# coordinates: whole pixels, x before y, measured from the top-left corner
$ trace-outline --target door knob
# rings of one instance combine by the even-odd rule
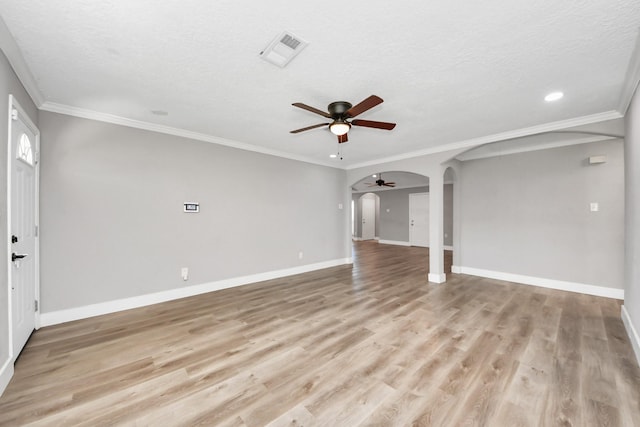
[[[14,262],[19,259],[25,258],[29,254],[20,254],[12,253],[11,259],[13,263]]]

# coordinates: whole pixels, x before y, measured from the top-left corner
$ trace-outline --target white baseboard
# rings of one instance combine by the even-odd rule
[[[354,241],[361,241],[364,240],[360,237],[357,237],[353,236],[352,239]]]
[[[9,383],[13,375],[14,369],[13,363],[10,359],[5,362],[0,370],[0,396],[1,396]]]
[[[374,240],[379,241],[380,239],[377,235],[376,237],[375,235]]]
[[[353,263],[353,258],[344,258],[269,272],[233,278],[186,287],[133,297],[116,300],[63,310],[41,313],[40,320],[41,326],[49,326],[62,323],[121,311],[188,297],[210,292],[244,285],[313,271]]]
[[[410,246],[410,243],[408,242],[402,241],[398,241],[381,239],[379,241],[380,244],[396,245],[403,246]]]
[[[389,240],[381,239],[380,238],[379,243],[384,244],[394,245],[405,246],[411,246],[411,243],[406,241],[401,241]],[[442,247],[445,250],[453,251],[453,246],[446,246],[446,245]],[[426,246],[424,247],[428,247],[430,246]]]
[[[465,274],[494,279],[547,288],[605,297],[617,299],[624,299],[624,289],[611,288],[580,283],[563,281],[551,279],[528,276],[516,274],[492,271],[468,267],[457,266],[455,272]],[[452,273],[454,271],[452,266]]]
[[[638,363],[640,366],[640,336],[635,328],[631,319],[624,305],[623,305],[621,309],[621,317],[634,351]]]
[[[461,274],[462,272],[462,267],[453,265],[451,267],[452,273],[457,274]]]
[[[434,283],[444,283],[446,280],[446,274],[443,273],[439,274],[435,274],[429,273],[428,276],[428,281]]]

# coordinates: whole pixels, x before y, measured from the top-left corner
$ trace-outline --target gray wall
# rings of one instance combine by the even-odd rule
[[[345,210],[338,210],[338,204],[345,202],[347,184],[345,171],[152,132],[41,111],[41,272],[42,312],[49,312],[146,294],[225,279],[349,257],[346,248]],[[183,213],[183,202],[198,201],[202,211],[197,214]],[[181,266],[190,268],[190,281],[183,282],[180,276]],[[298,260],[298,251],[303,251],[304,259]]]
[[[379,219],[376,223],[380,226],[378,235],[381,240],[387,240],[405,242],[409,242],[409,195],[415,193],[422,193],[429,192],[429,186],[415,188],[391,190],[376,192],[380,199]],[[452,246],[453,224],[453,184],[444,184],[444,234],[445,232],[444,244],[448,246]]]
[[[4,54],[0,51],[0,133],[4,148],[0,150],[0,212],[5,213],[0,220],[0,236],[8,237],[6,220],[7,204],[7,151],[8,119],[8,96],[11,94],[15,96],[19,103],[33,121],[38,124],[38,112],[34,104],[15,74]],[[8,302],[7,263],[8,256],[6,242],[0,245],[0,266],[0,281],[1,285],[0,298],[0,368],[8,360],[10,347],[9,336]]]
[[[378,193],[381,199],[380,220],[380,240],[387,240],[405,242],[409,242],[409,194],[416,193],[422,193],[430,191],[428,187],[415,188],[392,190],[383,191]]]
[[[625,134],[625,197],[626,205],[625,219],[626,241],[625,266],[625,298],[624,305],[630,317],[636,331],[640,331],[640,93],[636,91],[630,108],[627,112],[625,120],[626,125]]]
[[[461,169],[461,266],[614,288],[623,288],[624,230],[624,182],[623,143],[617,140],[612,142],[600,142],[463,162]],[[607,163],[588,166],[587,158],[594,155],[607,155]],[[589,202],[599,202],[600,212],[589,212]]]

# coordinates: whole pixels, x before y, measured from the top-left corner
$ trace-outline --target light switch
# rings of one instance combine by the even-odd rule
[[[590,205],[590,210],[591,212],[595,212],[599,211],[599,203],[595,202],[591,202]]]

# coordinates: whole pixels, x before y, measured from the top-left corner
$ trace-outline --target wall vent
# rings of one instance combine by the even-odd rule
[[[283,68],[308,45],[308,42],[293,34],[285,31],[277,36],[260,54],[262,59]]]

